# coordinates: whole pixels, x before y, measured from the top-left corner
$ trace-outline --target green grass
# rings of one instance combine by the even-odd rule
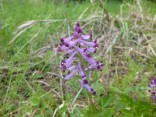
[[[127,117],[142,117],[140,116],[151,117],[156,116],[155,110],[156,108],[153,104],[147,92],[148,78],[151,75],[155,75],[155,68],[156,60],[154,56],[149,63],[140,64],[135,60],[131,59],[130,56],[123,57],[122,60],[127,62],[127,72],[123,75],[114,74],[109,68],[117,70],[121,66],[115,65],[112,68],[106,60],[105,63],[105,67],[102,74],[94,72],[92,85],[98,93],[94,98],[95,104],[87,101],[90,97],[86,90],[83,90],[75,103],[77,104],[77,107],[70,107],[71,104],[80,88],[78,80],[73,79],[69,81],[67,86],[63,87],[60,86],[60,77],[50,74],[52,72],[59,74],[63,71],[56,71],[63,56],[54,53],[51,49],[47,49],[43,54],[34,54],[33,52],[47,45],[54,43],[58,44],[59,43],[58,39],[63,36],[64,33],[68,33],[68,25],[71,31],[74,24],[86,8],[89,8],[83,16],[84,19],[94,11],[101,11],[102,9],[99,5],[99,3],[92,4],[88,1],[82,3],[80,2],[59,3],[46,0],[39,0],[36,3],[28,0],[3,0],[0,9],[0,21],[2,24],[2,29],[0,26],[0,100],[0,116],[26,116],[45,117],[49,117],[56,112],[56,116],[62,116],[64,113],[67,117],[70,109],[71,117],[78,117],[82,116],[87,117],[93,116],[102,117],[120,116]],[[19,26],[25,22],[31,20],[54,20],[56,19],[67,20],[68,23],[57,22],[53,23],[40,23],[29,29],[21,35],[10,45],[9,43],[13,37],[13,33],[16,29]],[[119,12],[121,3],[113,1],[105,4],[106,8],[111,15],[116,16]],[[114,75],[109,84],[101,82],[98,78],[105,77],[101,74],[108,75],[106,74]],[[145,8],[149,12],[147,7],[151,6],[150,12],[152,16],[156,10],[153,4],[149,3]],[[114,61],[117,56],[112,56]],[[143,75],[145,71],[148,75]],[[142,61],[143,61],[143,58],[138,58]],[[36,38],[32,38],[35,34]],[[137,86],[133,86],[136,82]],[[83,105],[87,108],[82,108]],[[124,10],[127,12],[128,8]],[[63,92],[65,95],[61,96]],[[104,62],[103,58],[100,59]],[[106,79],[106,81],[110,79]]]

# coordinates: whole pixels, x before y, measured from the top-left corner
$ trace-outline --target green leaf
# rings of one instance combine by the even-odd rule
[[[108,95],[104,97],[103,97],[101,101],[101,107],[102,109],[106,107],[111,103],[113,98],[109,95]]]
[[[113,109],[109,109],[105,112],[104,117],[112,117],[113,113]]]
[[[133,98],[129,97],[129,96],[124,94],[120,94],[121,101],[126,104],[128,105],[132,105],[134,103]]]
[[[120,88],[114,87],[110,87],[110,91],[117,93],[121,93],[122,94],[124,92],[119,89]]]

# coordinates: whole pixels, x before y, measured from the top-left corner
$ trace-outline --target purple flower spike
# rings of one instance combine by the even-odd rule
[[[87,77],[91,77],[91,75],[94,70],[101,71],[103,66],[103,63],[98,61],[92,57],[95,52],[96,54],[96,50],[98,47],[98,45],[96,40],[93,41],[91,40],[92,36],[91,34],[82,34],[82,28],[81,28],[79,23],[77,23],[75,27],[75,30],[72,36],[66,38],[62,38],[60,39],[61,43],[58,48],[58,52],[65,52],[64,61],[63,59],[60,66],[65,74],[66,73],[68,74],[64,76],[64,80],[65,82],[73,77],[79,73],[81,77],[80,84],[81,86],[85,88],[94,95],[96,94],[96,92],[92,87],[88,85],[88,82]],[[82,64],[85,63],[84,65]],[[88,66],[85,66],[86,65]]]
[[[148,86],[152,89],[150,90],[149,91],[151,95],[151,97],[154,101],[156,104],[156,78],[154,77],[153,76],[150,80],[150,82]]]

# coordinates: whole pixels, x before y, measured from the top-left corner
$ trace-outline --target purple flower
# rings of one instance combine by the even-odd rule
[[[92,52],[96,53],[96,48],[92,47],[91,47],[87,49],[88,52]]]
[[[82,43],[86,45],[92,47],[96,47],[94,48],[98,47],[97,41],[95,40],[92,42],[84,41],[86,40],[81,40],[81,44]]]
[[[71,41],[73,38],[73,36],[66,38],[62,38],[60,39],[62,43],[66,43]]]
[[[84,80],[80,80],[80,82],[81,86],[85,88],[94,95],[96,94],[96,93],[92,87],[88,85],[88,81],[86,79]]]
[[[77,53],[77,51],[76,51],[74,52],[73,52],[69,58],[64,61],[67,63],[68,63],[73,60],[74,60],[74,58]]]
[[[79,40],[73,40],[75,41],[71,41],[64,44],[68,47],[71,47],[77,44]]]
[[[82,78],[85,79],[86,77],[86,76],[82,68],[81,63],[80,61],[78,64],[79,71]]]
[[[76,70],[78,69],[74,70],[70,73],[68,75],[64,76],[65,81],[69,80],[71,78],[75,75],[76,75],[76,74],[78,70]]]
[[[74,57],[71,61],[67,62],[64,60],[62,60],[61,65],[61,69],[62,67],[63,71],[70,67],[73,63],[75,60],[75,59]]]
[[[149,87],[154,88],[156,88],[156,78],[152,77],[150,81]]]
[[[58,52],[65,51],[69,50],[70,49],[66,46],[62,44],[60,44],[58,48]]]
[[[60,67],[61,67],[64,73],[67,73],[67,75],[64,75],[64,80],[66,81],[73,77],[79,73],[81,77],[80,84],[81,86],[85,88],[94,95],[96,94],[96,93],[92,87],[88,85],[88,82],[87,77],[91,77],[92,71],[97,70],[97,71],[101,71],[103,66],[103,63],[98,61],[91,56],[95,53],[96,53],[96,49],[98,48],[97,40],[91,41],[92,35],[90,34],[85,34],[87,35],[82,34],[82,28],[81,28],[79,23],[77,23],[75,27],[75,31],[74,31],[73,35],[67,38],[62,38],[60,39],[61,43],[58,48],[58,52],[65,52],[65,60],[62,60]],[[86,63],[83,65],[81,64]]]
[[[91,38],[92,36],[92,34],[87,34],[89,35],[81,35],[81,37],[83,40],[87,40]]]
[[[67,69],[70,71],[77,69],[77,66],[75,65],[72,66]]]
[[[150,80],[150,82],[148,86],[152,89],[148,91],[150,92],[151,93],[151,97],[154,101],[156,104],[156,78],[154,77],[153,76]]]
[[[83,50],[83,49],[78,48],[80,47],[74,46],[75,49],[80,53],[84,60],[86,60],[88,63],[93,64],[97,62],[95,59],[91,58],[91,56],[87,55],[86,54]]]

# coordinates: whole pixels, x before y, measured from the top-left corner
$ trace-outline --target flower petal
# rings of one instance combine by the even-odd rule
[[[82,68],[81,63],[80,61],[78,64],[79,71],[81,75],[81,76],[84,80],[86,77],[86,76]]]
[[[67,69],[71,71],[76,69],[78,67],[75,65],[72,66]]]
[[[85,88],[94,95],[96,94],[96,93],[92,87],[88,85],[88,81],[86,79],[84,80],[80,80],[80,85]]]
[[[61,67],[64,71],[65,70],[71,66],[75,60],[75,59],[74,57],[71,61],[67,62],[66,63],[64,59],[61,63]]]
[[[61,42],[65,43],[70,42],[73,38],[73,36],[67,38],[63,38],[59,39],[61,40]]]
[[[72,70],[74,71],[64,77],[65,80],[69,80],[71,78],[75,75],[76,75],[76,74],[78,70],[76,69],[77,70]]]
[[[88,42],[84,40],[80,40],[81,42],[88,46],[95,47],[99,46],[97,45],[97,41],[96,40],[92,42]]]
[[[85,60],[91,64],[95,64],[96,62],[96,60],[90,57],[87,57],[83,51],[83,50],[76,46],[73,46],[81,55]]]
[[[78,40],[73,40],[75,41],[71,41],[67,43],[64,44],[68,47],[71,47],[75,45],[80,41]]]
[[[74,49],[70,49],[66,52],[69,54],[73,53],[74,51]]]
[[[82,33],[82,28],[81,28],[79,23],[77,23],[75,27],[75,32]]]
[[[88,47],[88,52],[92,52],[96,53],[96,48],[94,47],[90,47],[89,49]]]
[[[75,59],[74,58],[77,53],[77,51],[76,51],[74,52],[73,52],[71,56],[66,60],[64,61],[67,63],[71,61],[73,60],[71,59]]]
[[[87,40],[91,38],[92,36],[92,34],[89,34],[85,35],[81,35],[81,38],[85,40]]]
[[[66,51],[70,49],[66,46],[62,44],[60,44],[58,48],[59,53],[61,51]]]
[[[98,71],[102,71],[103,63],[102,63],[98,61],[96,63],[90,64],[88,68],[84,69],[86,70],[90,69],[91,70],[97,69]]]
[[[150,81],[149,87],[154,88],[156,87],[156,78],[152,77]]]
[[[156,86],[156,84],[149,84],[150,89],[151,88],[155,88]]]

